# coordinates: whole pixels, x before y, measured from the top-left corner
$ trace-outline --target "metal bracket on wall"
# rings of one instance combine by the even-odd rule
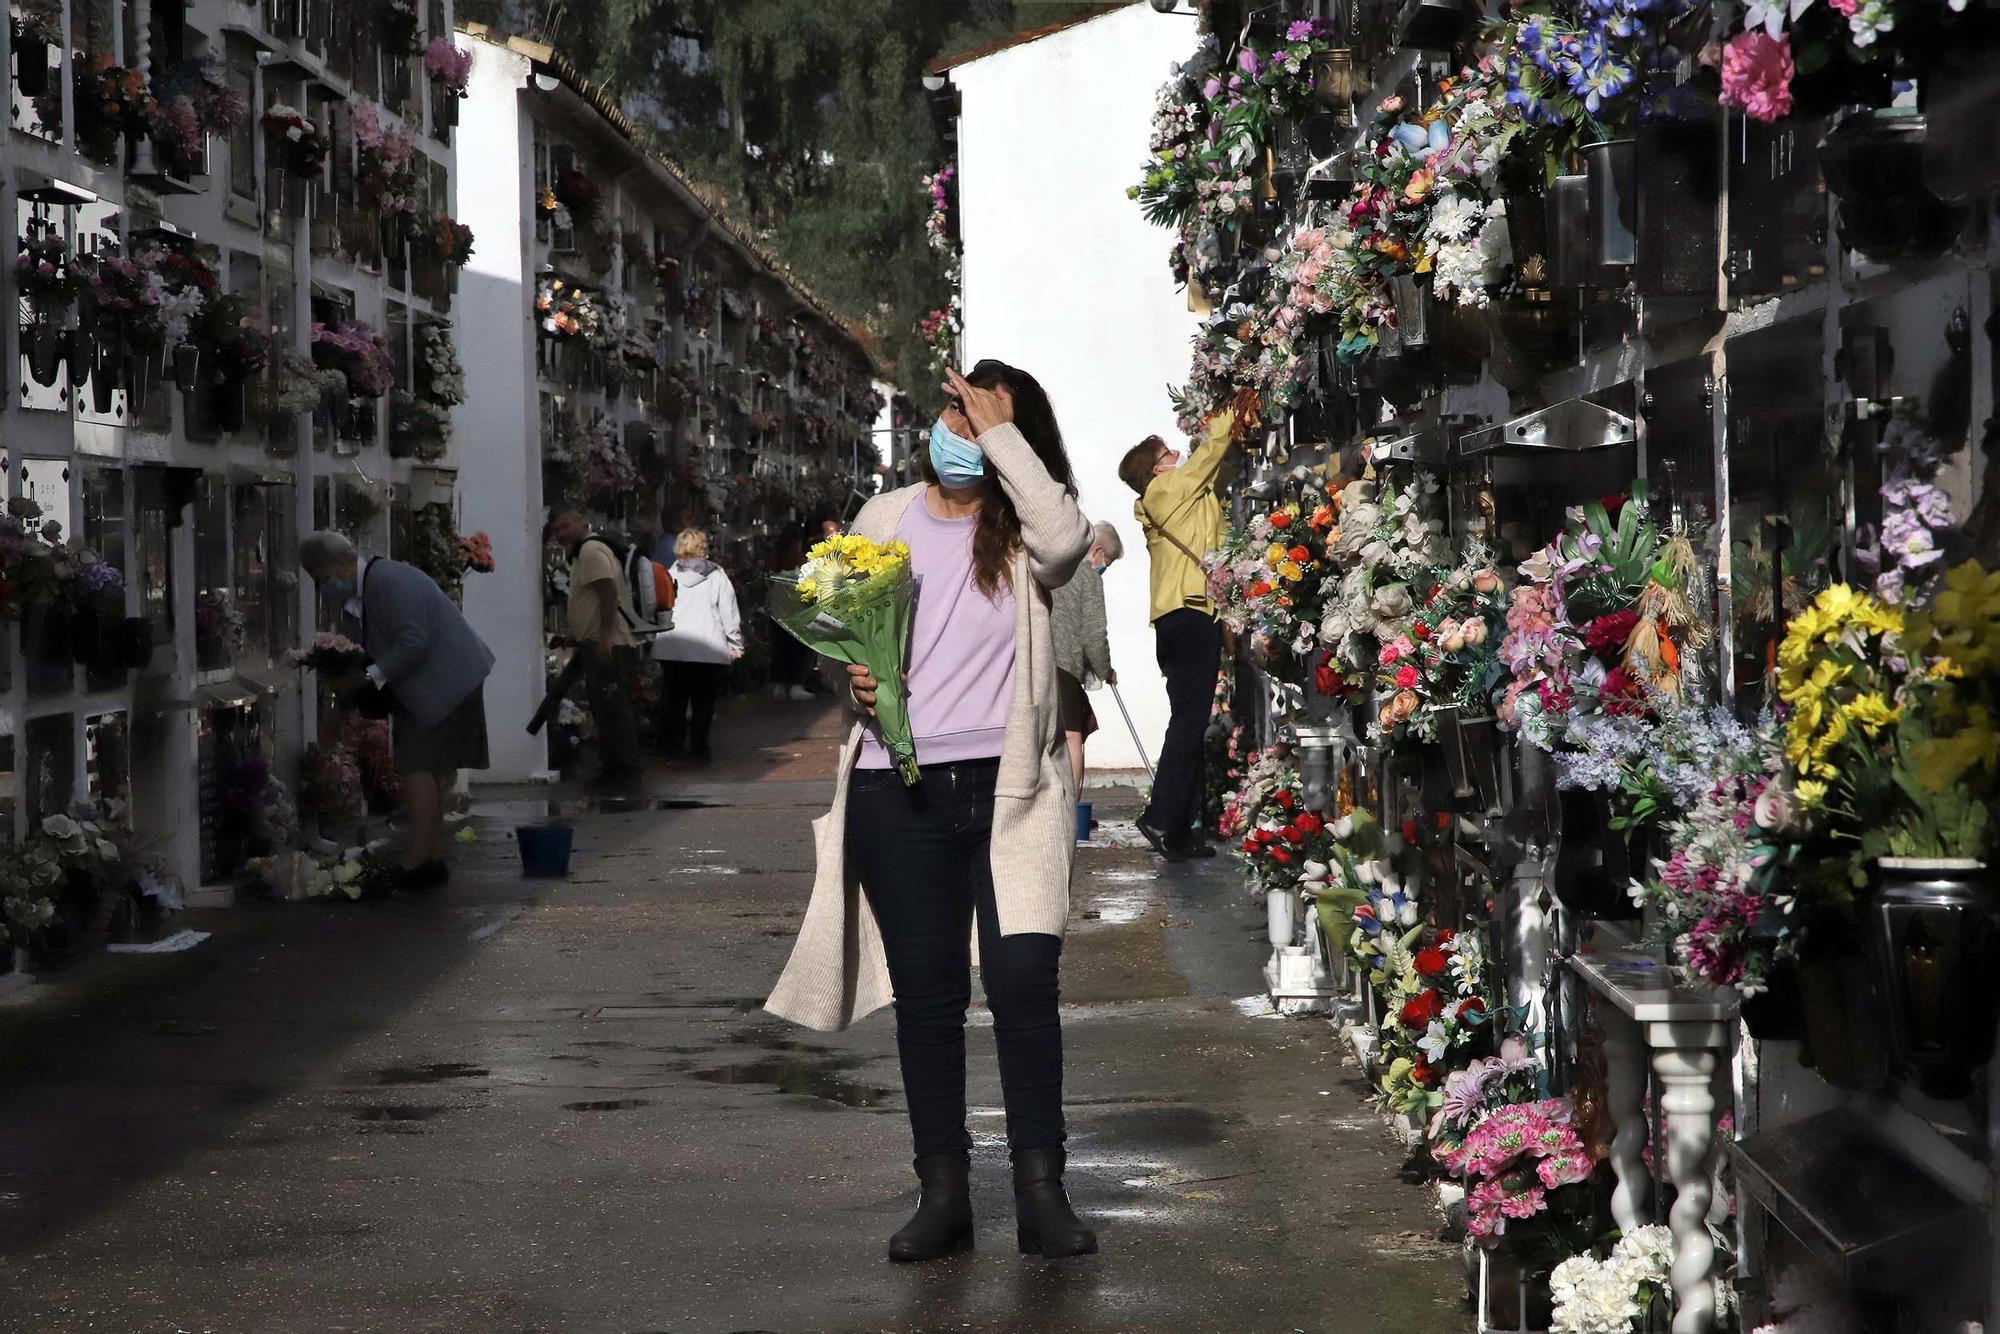
[[[1502,448],[1573,451],[1591,450],[1629,444],[1637,438],[1632,417],[1582,398],[1568,400],[1460,437],[1459,455],[1471,456]]]

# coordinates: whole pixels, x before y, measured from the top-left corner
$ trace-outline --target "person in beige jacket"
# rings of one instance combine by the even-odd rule
[[[945,386],[951,398],[922,461],[926,482],[877,497],[860,510],[851,531],[879,542],[908,541],[918,597],[905,680],[922,781],[905,787],[871,724],[858,720],[844,746],[830,813],[814,823],[817,876],[791,960],[766,1004],[770,1012],[813,1028],[834,1031],[894,999],[900,1057],[922,1195],[917,1213],[889,1242],[891,1260],[928,1260],[971,1246],[964,1026],[975,947],[999,1052],[1021,1251],[1052,1257],[1094,1252],[1097,1239],[1078,1221],[1065,1194],[1058,972],[1074,850],[1074,788],[1059,718],[1049,592],[1069,579],[1091,544],[1053,410],[1036,380],[1016,368],[989,360]],[[849,681],[857,707],[872,714],[875,681],[855,667]]]

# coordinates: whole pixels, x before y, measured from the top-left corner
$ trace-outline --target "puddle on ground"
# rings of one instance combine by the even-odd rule
[[[1090,909],[1086,918],[1106,924],[1127,924],[1142,920],[1158,907],[1149,895],[1137,892],[1096,897],[1090,900]]]
[[[651,1100],[640,1098],[578,1101],[562,1104],[566,1110],[581,1112],[601,1112],[618,1111],[645,1107],[651,1105]]]
[[[417,1127],[424,1122],[457,1109],[448,1106],[428,1105],[386,1104],[359,1108],[353,1112],[352,1119],[360,1124],[361,1131],[387,1131],[397,1133],[421,1133]]]
[[[377,1084],[387,1086],[435,1084],[454,1080],[485,1078],[489,1073],[488,1068],[455,1062],[442,1062],[421,1065],[384,1067],[375,1072]]]
[[[812,1098],[850,1108],[869,1109],[882,1105],[894,1096],[892,1090],[860,1084],[845,1078],[839,1071],[859,1063],[859,1058],[843,1057],[808,1060],[776,1054],[756,1061],[692,1072],[694,1078],[718,1085],[770,1085],[776,1092]]]

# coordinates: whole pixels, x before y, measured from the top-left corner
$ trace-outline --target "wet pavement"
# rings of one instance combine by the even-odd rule
[[[185,954],[97,959],[0,1006],[0,1331],[257,1334],[350,1331],[625,1334],[960,1330],[1425,1332],[1469,1329],[1455,1249],[1438,1244],[1422,1191],[1397,1180],[1401,1158],[1323,1022],[1244,1017],[1233,1002],[1260,989],[1264,918],[1222,863],[1161,869],[1143,853],[1112,847],[1083,852],[1064,970],[1072,1196],[1102,1234],[1102,1255],[1056,1264],[1015,1254],[997,1075],[977,1011],[970,1055],[978,1250],[928,1267],[888,1266],[881,1246],[914,1203],[907,1134],[887,1014],[840,1035],[810,1034],[760,1013],[805,903],[811,856],[804,823],[824,805],[834,719],[814,706],[736,705],[717,726],[737,747],[712,770],[661,770],[627,807],[541,791],[485,794],[443,895],[365,904],[259,904],[188,919],[217,936]],[[510,829],[551,812],[577,821],[576,863],[567,882],[521,879]],[[1130,791],[1096,790],[1100,816],[1131,817]]]

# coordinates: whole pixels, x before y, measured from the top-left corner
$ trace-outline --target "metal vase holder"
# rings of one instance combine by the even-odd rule
[[[1504,794],[1502,778],[1503,754],[1496,720],[1492,717],[1464,720],[1460,706],[1448,706],[1432,711],[1437,725],[1439,743],[1444,755],[1447,777],[1455,798],[1477,800],[1484,811],[1502,810]]]

